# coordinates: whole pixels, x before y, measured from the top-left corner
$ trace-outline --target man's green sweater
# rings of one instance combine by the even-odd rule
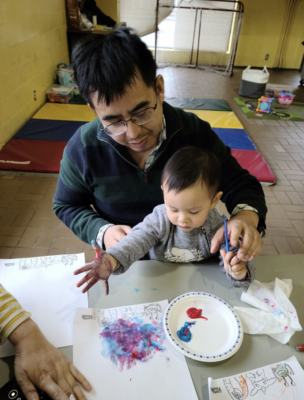
[[[212,130],[207,122],[200,120],[195,114],[172,107],[164,102],[163,107],[166,124],[167,139],[162,143],[152,164],[146,171],[139,168],[129,154],[125,146],[120,145],[104,133],[97,138],[98,126],[98,118],[80,127],[69,141],[64,151],[53,208],[57,217],[61,220],[82,240],[88,243],[95,239],[100,228],[106,224],[128,225],[132,227],[140,222],[158,205],[163,203],[163,196],[160,184],[162,169],[170,157],[178,150],[187,146],[193,146],[210,151],[217,155],[222,165],[222,175],[219,190],[223,192],[222,200],[225,204],[230,214],[237,204],[246,204],[258,210],[260,218],[260,225],[264,227],[267,210],[263,191],[259,182],[238,164],[235,158],[231,155],[231,151]]]

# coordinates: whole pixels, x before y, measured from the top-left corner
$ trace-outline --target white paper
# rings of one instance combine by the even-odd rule
[[[152,400],[158,399],[175,400],[198,400],[184,356],[172,347],[170,343],[166,338],[162,325],[163,314],[168,304],[168,300],[155,303],[149,303],[102,310],[92,309],[78,309],[75,320],[74,331],[73,363],[87,377],[93,388],[93,392],[86,393],[87,400],[113,399]],[[157,352],[151,344],[151,357],[144,362],[145,358],[134,359],[134,363],[131,365],[124,361],[131,359],[124,356],[124,346],[127,346],[126,341],[122,340],[122,346],[117,345],[118,335],[112,333],[116,328],[119,333],[125,330],[119,328],[123,324],[136,325],[138,330],[145,326],[149,332],[151,325],[162,331],[161,341],[150,340],[154,343],[161,343],[162,350]],[[108,343],[113,339],[115,344],[112,349],[116,353],[109,358]],[[134,349],[143,349],[147,348],[142,341],[136,342]],[[107,332],[111,333],[110,338],[106,340],[101,336]],[[134,334],[130,333],[129,337],[137,337],[135,329]],[[116,359],[118,354],[122,355],[121,360]]]
[[[251,398],[255,400],[302,400],[304,391],[304,372],[295,356],[287,360],[228,377],[217,379],[208,378],[209,396],[210,400],[221,400],[242,399]]]
[[[73,323],[77,307],[88,307],[88,299],[86,294],[81,293],[81,289],[76,288],[76,283],[80,280],[79,276],[73,275],[74,270],[85,265],[85,260],[84,253],[79,254],[63,255],[29,258],[0,260],[0,281],[4,288],[14,296],[25,310],[32,313],[32,317],[48,340],[57,348],[72,345],[73,343]],[[2,346],[0,346],[0,358],[15,354],[13,347],[8,341]]]
[[[263,283],[256,280],[251,283],[247,291],[242,293],[241,300],[257,308],[234,307],[240,317],[243,327],[245,333],[252,334],[266,334],[283,344],[287,343],[296,331],[301,331],[302,329],[298,319],[297,312],[295,308],[289,299],[292,289],[292,281],[288,279],[281,280],[276,277],[275,281],[268,283]]]

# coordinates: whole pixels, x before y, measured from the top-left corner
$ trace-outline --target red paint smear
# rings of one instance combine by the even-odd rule
[[[203,309],[189,308],[186,313],[187,313],[187,316],[192,319],[197,319],[202,318],[200,319],[209,320],[205,317],[201,316],[202,310]]]
[[[153,321],[152,324],[146,324],[141,320],[137,318],[132,321],[127,321],[119,318],[115,323],[104,328],[100,335],[103,341],[103,346],[102,355],[107,358],[110,358],[119,368],[121,372],[125,368],[130,369],[135,366],[138,362],[147,362],[153,357],[155,353],[165,351],[164,341],[165,339],[165,334],[161,323]]]

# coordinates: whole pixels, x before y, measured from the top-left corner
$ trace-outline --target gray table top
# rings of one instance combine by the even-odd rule
[[[216,295],[227,301],[232,306],[249,306],[239,300],[244,289],[234,288],[224,274],[219,270],[217,261],[207,260],[205,262],[180,266],[169,263],[162,263],[154,261],[140,261],[135,263],[128,272],[110,279],[110,295],[105,298],[102,285],[96,285],[89,292],[89,307],[96,308],[107,308],[158,301],[167,299],[170,301],[179,295],[191,291],[202,291]],[[187,362],[196,390],[199,399],[209,400],[207,377],[217,378],[228,376],[287,359],[294,354],[304,369],[304,352],[300,353],[294,350],[293,346],[304,343],[304,331],[294,333],[288,345],[283,345],[266,335],[245,335],[241,348],[234,356],[221,362],[211,363],[204,363],[187,358]],[[292,278],[293,288],[290,299],[297,309],[300,325],[304,325],[304,274],[304,255],[288,255],[284,256],[262,256],[257,258],[255,262],[257,268],[256,279],[263,282],[271,282],[277,277],[281,279]],[[0,360],[0,387],[6,383],[13,375],[13,357],[8,357]],[[59,349],[72,361],[72,346]]]

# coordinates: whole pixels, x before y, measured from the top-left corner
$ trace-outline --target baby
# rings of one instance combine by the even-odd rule
[[[84,272],[88,272],[82,280],[78,282],[77,288],[88,282],[86,287],[82,290],[83,294],[99,280],[103,281],[107,295],[109,291],[108,279],[111,274],[119,274],[124,272],[136,261],[140,259],[148,252],[150,259],[168,262],[182,263],[200,261],[215,255],[210,253],[211,240],[216,232],[223,224],[223,219],[215,208],[222,195],[218,190],[220,178],[220,163],[214,154],[194,147],[186,147],[175,153],[169,160],[164,168],[161,179],[161,185],[164,197],[164,204],[158,206],[122,240],[114,246],[104,251],[99,247],[96,241],[92,242],[97,257],[93,262],[75,271],[75,275]],[[235,286],[248,286],[254,278],[254,265],[252,261],[244,262],[236,258],[237,248],[231,248],[227,255],[225,250],[226,246],[224,241],[220,247],[220,267],[232,281]]]

